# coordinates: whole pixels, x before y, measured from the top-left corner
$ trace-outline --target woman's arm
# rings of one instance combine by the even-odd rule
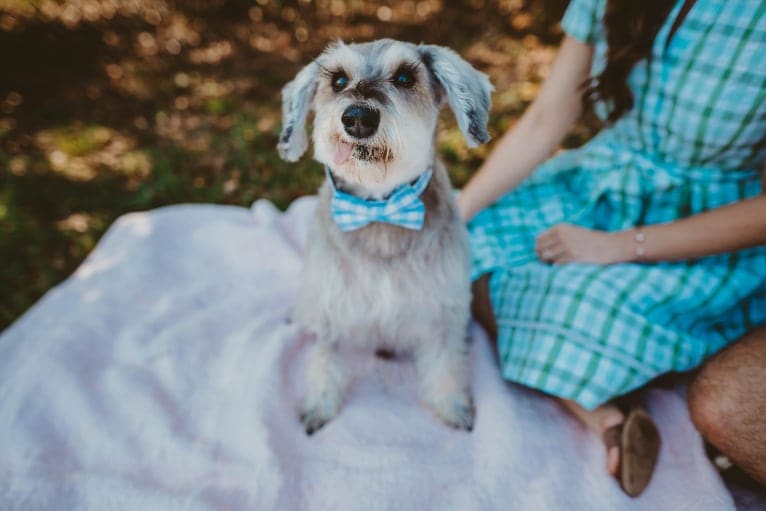
[[[729,252],[766,244],[766,194],[672,222],[611,233],[587,229],[568,224],[560,224],[543,233],[537,240],[536,252],[542,260],[556,264],[579,262],[606,264],[635,261],[657,262],[690,259]]]
[[[573,123],[581,114],[581,86],[589,75],[592,56],[592,47],[566,35],[563,41],[549,75],[546,79],[539,94],[515,126],[504,135],[487,160],[462,190],[457,200],[463,218],[468,221],[479,211],[516,186],[553,152]]]

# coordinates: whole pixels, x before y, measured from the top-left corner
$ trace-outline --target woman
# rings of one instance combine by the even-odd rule
[[[629,0],[572,0],[562,22],[566,36],[539,96],[458,196],[458,204],[469,225],[473,250],[476,302],[490,304],[493,317],[478,313],[496,333],[503,377],[557,396],[585,425],[604,438],[607,448],[607,467],[630,495],[638,495],[648,483],[660,443],[656,429],[645,411],[621,407],[617,399],[665,372],[690,370],[757,326],[766,324],[766,247],[766,200],[762,195],[761,171],[766,154],[766,2],[703,0],[636,2]],[[583,100],[593,104],[608,126],[585,146],[545,161],[583,110]],[[762,351],[766,342],[750,343]]]

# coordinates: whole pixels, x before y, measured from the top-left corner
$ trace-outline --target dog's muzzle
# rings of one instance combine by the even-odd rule
[[[361,139],[369,137],[375,133],[380,121],[380,114],[377,110],[361,105],[350,105],[343,113],[341,119],[347,134],[355,138]]]

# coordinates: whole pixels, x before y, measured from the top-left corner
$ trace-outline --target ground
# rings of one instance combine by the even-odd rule
[[[279,91],[284,84],[332,40],[364,41],[381,37],[448,45],[490,75],[496,88],[491,116],[491,131],[496,137],[513,123],[536,93],[554,55],[561,33],[558,23],[567,0],[467,0],[451,2],[436,0],[380,2],[325,0],[276,1],[272,0],[0,0],[0,60],[5,64],[0,79],[0,261],[0,330],[10,324],[47,290],[71,274],[118,215],[185,201],[245,205],[266,197],[283,209],[298,196],[314,193],[323,176],[320,167],[308,157],[292,165],[279,160],[275,147],[280,128]],[[437,142],[457,187],[477,169],[493,144],[469,152],[450,114],[445,111]],[[564,145],[578,145],[593,132],[585,123],[575,129]]]

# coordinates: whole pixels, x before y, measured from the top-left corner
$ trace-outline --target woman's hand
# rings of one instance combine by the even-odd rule
[[[588,229],[564,223],[556,225],[538,237],[535,250],[541,261],[557,264],[576,262],[607,264],[636,261],[647,262],[675,261],[693,259],[732,252],[766,244],[766,194],[724,206],[668,223],[640,227],[638,231],[634,228],[613,232],[607,232]]]
[[[553,227],[539,236],[536,241],[535,252],[542,261],[554,264],[561,264],[575,262],[601,264],[612,264],[631,260],[634,254],[631,250],[630,238],[622,235],[624,233],[613,233],[588,229],[565,223],[561,223]]]

